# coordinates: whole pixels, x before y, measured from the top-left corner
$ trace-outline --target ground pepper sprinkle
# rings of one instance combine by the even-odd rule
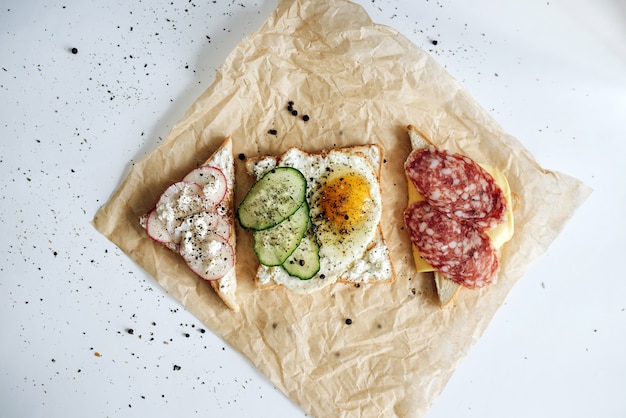
[[[350,325],[352,324],[352,320],[349,318],[348,317],[345,321],[346,325]]]
[[[289,101],[287,106],[287,110],[294,116],[298,116],[299,112],[294,107],[294,103],[293,101]],[[308,114],[304,114],[301,119],[305,122],[309,121],[310,120],[310,116]]]

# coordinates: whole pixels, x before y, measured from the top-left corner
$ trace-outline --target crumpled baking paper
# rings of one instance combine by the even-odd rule
[[[458,365],[483,332],[514,284],[547,248],[591,190],[573,177],[541,168],[519,141],[502,131],[500,127],[438,63],[394,29],[373,23],[362,7],[343,0],[283,0],[259,30],[239,43],[218,70],[214,83],[191,106],[160,147],[134,167],[92,221],[96,228],[136,261],[203,323],[246,357],[278,387],[308,413],[317,417],[423,417]],[[329,147],[374,143],[384,146],[385,160],[382,176],[383,228],[398,277],[393,284],[360,285],[338,284],[312,295],[295,295],[286,290],[258,291],[252,284],[257,262],[251,248],[251,236],[238,228],[237,269],[241,312],[231,312],[214,293],[208,284],[191,273],[179,256],[150,240],[139,225],[138,217],[152,207],[164,189],[207,158],[229,134],[233,138],[235,155],[252,156],[283,153],[290,145],[313,151]],[[515,214],[516,234],[502,250],[499,282],[479,291],[462,289],[453,305],[442,310],[438,305],[431,276],[416,273],[412,263],[410,242],[401,220],[407,194],[403,163],[411,148],[405,126],[414,124],[439,146],[466,154],[475,160],[499,168],[508,178],[512,191],[521,197]],[[241,160],[237,159],[236,203],[240,202],[250,185]],[[298,118],[285,109],[290,100],[299,112]],[[306,113],[311,119],[306,122],[300,117]]]

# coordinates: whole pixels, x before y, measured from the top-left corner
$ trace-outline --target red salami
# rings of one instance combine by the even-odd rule
[[[484,229],[491,229],[504,221],[506,216],[506,201],[503,193],[491,175],[476,163],[467,157],[444,150],[439,150],[432,147],[414,150],[406,160],[405,169],[408,177],[418,191],[429,203],[440,211],[458,220],[469,220]]]
[[[479,288],[491,283],[496,275],[499,265],[496,251],[492,245],[490,239],[483,230],[470,222],[454,219],[441,212],[424,200],[412,204],[405,210],[404,219],[412,242],[427,262],[446,277],[463,286],[471,288]]]

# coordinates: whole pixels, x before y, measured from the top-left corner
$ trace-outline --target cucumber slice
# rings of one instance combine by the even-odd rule
[[[257,231],[266,229],[277,225],[296,212],[305,200],[306,180],[299,170],[289,167],[278,167],[268,172],[251,187],[238,208],[238,216],[240,224],[245,228]]]
[[[306,232],[309,224],[309,207],[304,201],[299,208],[290,216],[282,222],[270,228],[254,232],[254,250],[258,257],[261,264],[268,266],[278,266],[284,263],[287,258],[292,254],[299,244]]]
[[[302,280],[308,280],[317,274],[320,268],[319,249],[314,233],[310,232],[303,237],[295,251],[286,259],[282,266],[291,276],[294,276]]]

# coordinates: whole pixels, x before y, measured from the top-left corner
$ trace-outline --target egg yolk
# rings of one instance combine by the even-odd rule
[[[368,183],[362,176],[350,174],[334,178],[328,182],[326,184],[320,195],[320,205],[323,216],[340,231],[347,231],[364,218],[371,209],[373,204]]]

